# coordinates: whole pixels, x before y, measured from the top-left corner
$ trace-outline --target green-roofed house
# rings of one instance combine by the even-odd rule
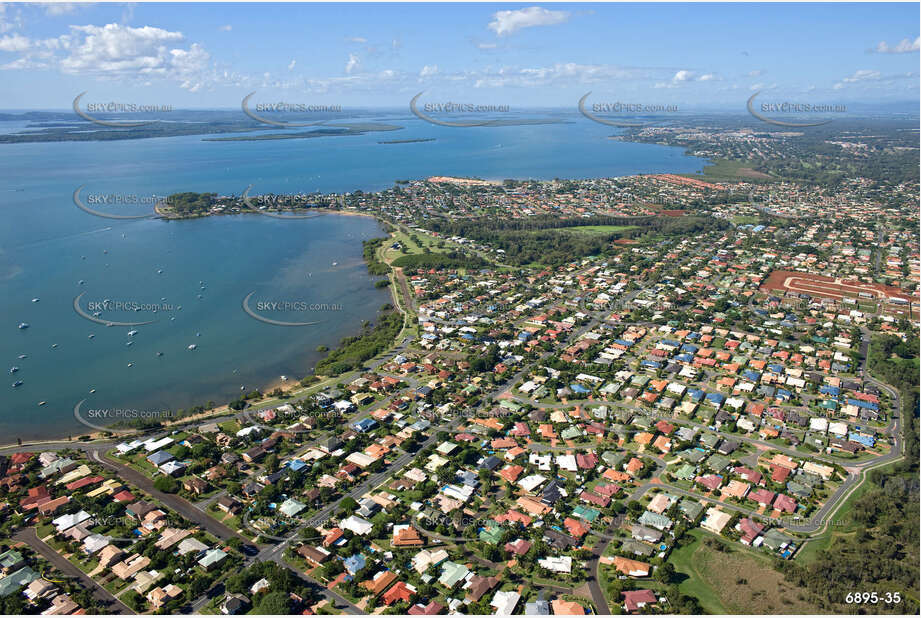
[[[663,530],[671,527],[672,523],[671,519],[663,515],[655,513],[647,510],[642,514],[638,520],[640,524],[658,529],[659,530]]]
[[[716,472],[719,472],[727,468],[730,463],[730,459],[728,457],[717,454],[713,454],[707,459],[706,464],[710,469]]]
[[[570,440],[580,437],[584,434],[581,429],[575,426],[570,426],[563,430],[560,435],[563,440]]]
[[[499,407],[510,410],[510,411],[517,412],[521,410],[523,406],[519,403],[508,399],[504,399],[499,402]]]
[[[469,569],[465,566],[451,561],[447,561],[442,564],[442,573],[438,580],[439,583],[449,589],[453,589],[458,583],[466,578],[469,573]]]
[[[716,447],[720,440],[720,436],[713,434],[706,433],[701,435],[700,439],[700,443],[707,447],[712,449]]]
[[[502,538],[503,531],[499,524],[493,520],[489,520],[484,527],[480,530],[479,537],[481,541],[491,545],[498,545]]]
[[[685,498],[680,501],[678,505],[680,511],[684,514],[686,518],[692,521],[696,520],[701,514],[704,508],[702,504],[689,498]]]
[[[677,469],[674,473],[675,477],[681,479],[685,480],[689,480],[693,479],[696,475],[695,467],[687,463],[685,463]]]
[[[601,456],[602,461],[608,466],[614,468],[619,468],[626,457],[626,452],[606,451]]]
[[[221,563],[228,555],[223,550],[215,548],[212,548],[206,552],[202,558],[198,562],[199,565],[206,570],[211,570]]]
[[[21,553],[15,550],[11,549],[0,554],[0,568],[5,573],[13,571],[25,565],[25,561]]]
[[[577,505],[573,511],[573,515],[589,522],[594,522],[600,514],[599,510],[581,505]]]
[[[678,454],[681,458],[689,462],[694,463],[698,463],[704,459],[707,455],[705,451],[694,448],[690,448],[682,451]]]
[[[763,534],[763,545],[774,551],[776,551],[780,549],[782,545],[792,543],[793,538],[781,532],[777,528],[772,528]]]
[[[27,566],[25,566],[0,580],[0,597],[5,597],[16,592],[21,588],[40,578],[40,575]]]
[[[279,511],[288,517],[294,517],[306,507],[306,505],[292,498],[288,498],[283,502],[279,508]]]

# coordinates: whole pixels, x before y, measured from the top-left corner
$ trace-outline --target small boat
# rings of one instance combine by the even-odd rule
[[[158,351],[156,354],[159,358],[159,356],[163,356],[163,352]]]
[[[108,250],[104,250],[103,252],[104,254],[108,254]]]
[[[136,330],[130,330],[129,332],[128,330],[127,336],[132,336],[138,333],[138,331]]]
[[[175,319],[175,317],[171,317],[170,320],[170,321],[174,321]]]
[[[157,274],[162,274],[163,270],[162,272],[162,269],[158,269],[157,272]]]
[[[53,349],[58,347],[58,344],[55,343],[51,345],[51,349],[52,347]]]
[[[280,377],[281,381],[286,382],[288,379],[286,375],[281,375]]]
[[[40,401],[38,404],[38,406],[44,406],[48,403],[45,401]]]
[[[196,344],[190,344],[187,349],[190,350],[194,350],[198,347],[197,346]]]
[[[128,363],[128,365],[126,366],[130,367],[128,368],[133,367],[133,363]]]
[[[89,390],[90,393],[93,394],[96,392],[96,389],[94,388]]]
[[[22,330],[28,329],[30,325],[29,324],[25,322],[21,322],[18,326],[19,329]]]
[[[101,314],[101,312],[97,311],[92,313],[94,317],[99,317]]]
[[[18,381],[14,382],[12,386],[15,388],[20,386],[24,383],[23,382],[22,380],[16,380]]]
[[[126,346],[131,346],[133,343],[133,341],[128,341],[127,343],[126,341]]]
[[[79,280],[78,284],[80,285],[84,285],[85,283],[85,281],[81,279],[82,280]]]
[[[92,334],[88,335],[89,340],[90,339],[92,339],[96,336],[93,334]]]
[[[200,331],[199,333],[198,331],[196,334],[196,337],[200,337],[201,335]]]
[[[27,358],[27,355],[25,354],[21,354],[17,357],[20,359],[24,359]]]
[[[41,300],[37,297],[32,299],[32,302],[35,303],[39,302]]]
[[[12,366],[10,370],[10,374],[13,374],[17,372],[20,368],[17,366]]]
[[[332,262],[332,266],[335,266],[333,267],[337,266],[338,262],[334,262],[336,261]]]
[[[240,390],[243,391],[245,390],[245,386],[243,385],[241,385]]]
[[[201,299],[204,297],[200,294],[196,296],[200,299]]]

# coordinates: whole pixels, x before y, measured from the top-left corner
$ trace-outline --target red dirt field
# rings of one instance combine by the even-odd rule
[[[808,295],[839,300],[845,298],[881,302],[900,313],[908,311],[908,305],[891,304],[890,299],[901,299],[915,305],[919,302],[918,298],[913,298],[899,288],[879,284],[862,282],[855,280],[839,279],[808,273],[789,271],[773,271],[761,286],[762,291],[778,290],[783,291],[791,291]],[[871,297],[861,296],[861,293]]]

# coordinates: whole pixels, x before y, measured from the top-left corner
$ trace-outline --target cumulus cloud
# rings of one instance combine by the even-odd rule
[[[750,77],[757,77],[762,75],[766,72],[764,70],[756,69],[758,70],[753,70],[748,73],[749,78]]]
[[[232,25],[228,24],[226,24],[219,27],[219,31],[226,32],[231,32],[232,30]]]
[[[917,52],[921,47],[921,36],[912,41],[907,38],[904,39],[892,47],[884,41],[881,41],[872,51],[878,53],[897,54]]]
[[[287,67],[289,71],[293,70],[295,68],[296,64],[296,60],[294,59],[292,59],[290,63],[289,63]]]
[[[672,84],[688,83],[690,82],[701,81],[705,82],[710,81],[717,81],[720,79],[718,75],[714,73],[708,73],[700,74],[694,71],[688,70],[678,70],[672,78]]]
[[[349,54],[349,57],[345,67],[345,74],[351,74],[359,68],[360,61],[357,55],[353,54]]]
[[[430,77],[438,74],[438,65],[425,65],[421,70],[419,76],[421,78]]]
[[[555,25],[566,22],[571,14],[566,11],[554,11],[535,6],[522,9],[499,11],[493,15],[493,20],[488,24],[488,28],[492,30],[499,36],[511,34],[521,29],[530,27]]]
[[[348,42],[357,43],[364,44],[362,43],[367,43],[367,39],[363,37],[347,37],[346,40]]]

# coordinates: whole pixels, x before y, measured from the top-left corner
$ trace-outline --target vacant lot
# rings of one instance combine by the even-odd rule
[[[674,552],[671,559],[680,576],[685,578],[680,584],[680,590],[699,599],[704,609],[709,613],[752,614],[805,614],[818,613],[819,608],[806,600],[806,591],[788,584],[782,574],[773,569],[767,556],[761,556],[753,552],[724,543],[724,553],[703,545],[702,539],[710,536],[699,530],[690,533],[696,539],[693,543]]]

